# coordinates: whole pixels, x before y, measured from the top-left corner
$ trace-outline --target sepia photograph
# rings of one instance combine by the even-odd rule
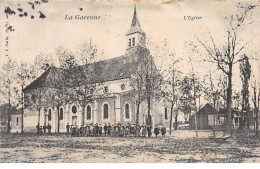
[[[216,0],[207,1],[179,0],[60,0],[0,0],[0,163],[149,163],[249,163],[259,166],[260,160],[260,117],[259,113],[260,87],[260,0],[249,1],[241,0],[220,1]]]

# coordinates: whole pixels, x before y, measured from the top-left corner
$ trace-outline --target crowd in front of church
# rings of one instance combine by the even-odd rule
[[[146,124],[140,125],[133,124],[127,123],[129,124],[124,125],[120,123],[115,123],[111,125],[110,123],[106,124],[103,127],[102,125],[97,123],[95,124],[91,123],[84,126],[82,124],[79,128],[76,124],[75,126],[67,124],[66,126],[67,134],[72,136],[75,137],[80,137],[78,136],[85,137],[98,137],[102,136],[119,137],[148,137],[146,136],[151,137],[152,135],[152,127],[149,125],[144,125]],[[46,133],[46,129],[47,129],[49,134],[51,134],[51,127],[49,123],[47,126],[42,127],[38,124],[36,127],[38,136],[39,135],[43,133]],[[160,134],[164,137],[165,137],[166,129],[163,125],[160,129],[158,126],[155,126],[153,132],[156,137]]]

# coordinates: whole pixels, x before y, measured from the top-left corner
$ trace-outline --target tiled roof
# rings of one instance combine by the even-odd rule
[[[1,105],[0,108],[0,114],[8,114],[9,112],[9,104],[3,104],[5,105]],[[12,115],[17,114],[21,114],[22,112],[22,110],[21,109],[17,109],[17,108],[11,106],[11,107],[10,111]]]
[[[52,67],[51,67],[45,71],[42,75],[35,80],[24,89],[24,91],[30,90],[38,88],[40,88],[44,87],[45,83],[50,72]]]
[[[133,56],[124,55],[119,57],[118,57],[93,63],[88,65],[80,66],[75,69],[69,77],[66,77],[66,81],[68,86],[75,86],[78,82],[82,84],[91,84],[100,83],[108,81],[112,81],[122,79],[128,78],[134,73],[137,68],[138,64],[136,60],[133,59]],[[51,83],[55,80],[59,81],[60,74],[65,70],[60,69],[62,68],[51,67],[50,68],[34,81],[24,89],[25,92],[29,90],[46,87],[52,87],[53,83]],[[54,76],[59,77],[57,78],[53,78]]]
[[[205,106],[198,111],[198,114],[214,114],[214,113],[218,114],[219,113],[211,104],[207,103]]]

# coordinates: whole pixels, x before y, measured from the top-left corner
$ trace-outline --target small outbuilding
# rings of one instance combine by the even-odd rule
[[[219,126],[223,124],[226,120],[226,114],[222,112],[217,111],[211,104],[207,103],[204,107],[199,110],[196,115],[197,117],[197,129],[200,130],[204,130],[211,129],[215,126]],[[189,129],[194,130],[195,128],[195,115],[193,114],[190,119],[189,128]],[[215,120],[215,124],[214,122]]]

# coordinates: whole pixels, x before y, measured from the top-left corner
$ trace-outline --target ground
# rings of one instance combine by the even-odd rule
[[[37,136],[34,134],[22,134],[1,135],[0,141],[1,145],[0,154],[0,163],[7,162],[7,163],[14,162],[34,162],[41,163],[52,162],[59,163],[64,162],[68,163],[89,162],[130,162],[128,163],[135,162],[171,162],[175,163],[200,162],[205,162],[209,163],[216,162],[253,162],[260,163],[260,140],[255,138],[254,133],[236,133],[225,142],[216,141],[208,138],[213,133],[210,131],[199,131],[199,138],[195,138],[195,131],[178,130],[180,131],[173,131],[173,136],[167,136],[164,138],[159,137],[145,138],[128,137],[124,138],[108,137],[73,137],[61,134]]]

